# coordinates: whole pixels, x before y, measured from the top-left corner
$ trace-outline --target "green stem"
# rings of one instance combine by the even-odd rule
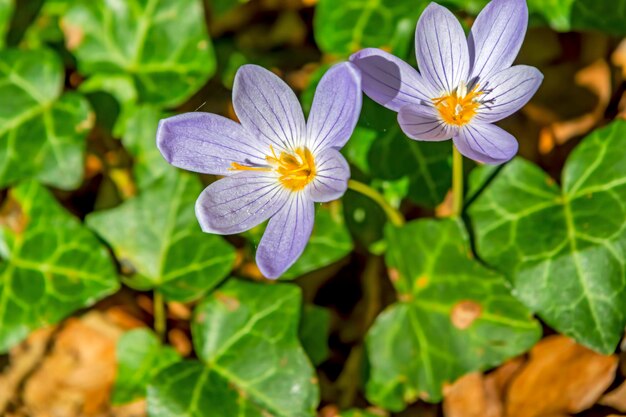
[[[453,178],[453,208],[452,212],[453,216],[460,216],[462,212],[463,206],[463,157],[462,155],[453,144],[453,162],[452,166]]]
[[[161,293],[155,289],[153,299],[154,326],[154,329],[156,334],[161,341],[165,339],[166,325],[165,303]]]
[[[384,211],[391,223],[398,227],[402,226],[405,222],[403,215],[386,201],[383,195],[371,187],[358,181],[350,179],[348,182],[348,188],[352,190],[360,193],[368,197],[378,204]]]

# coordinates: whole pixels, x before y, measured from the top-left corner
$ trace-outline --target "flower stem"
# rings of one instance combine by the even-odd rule
[[[452,186],[453,196],[453,206],[452,215],[457,217],[461,215],[463,207],[463,157],[462,155],[453,144],[453,155],[452,172],[453,182]]]
[[[403,215],[398,210],[391,206],[379,192],[367,185],[358,181],[350,179],[348,182],[348,188],[352,190],[360,193],[368,197],[378,204],[384,211],[391,223],[398,227],[402,226],[405,222]]]
[[[163,296],[160,292],[155,290],[153,297],[154,329],[157,336],[159,340],[163,341],[165,336],[166,328],[166,323],[165,304]]]

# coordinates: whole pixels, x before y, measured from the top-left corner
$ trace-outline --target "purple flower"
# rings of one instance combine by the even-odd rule
[[[520,49],[527,28],[528,12],[525,0],[493,0],[479,14],[467,39],[460,24],[450,11],[434,3],[427,7],[418,21],[415,35],[416,55],[420,73],[403,61],[379,49],[364,49],[354,54],[350,59],[362,72],[364,92],[376,102],[398,113],[398,121],[403,131],[413,140],[440,141],[452,138],[455,146],[465,156],[484,163],[495,164],[506,162],[516,154],[518,147],[517,141],[511,134],[492,124],[514,113],[529,101],[541,84],[543,76],[536,68],[522,65],[511,66]]]
[[[327,202],[341,197],[346,190],[350,173],[348,164],[339,151],[351,136],[359,116],[361,105],[360,73],[351,63],[334,65],[322,78],[317,88],[307,123],[295,94],[281,79],[266,69],[253,65],[242,66],[236,74],[233,91],[233,105],[241,124],[218,115],[198,112],[184,114],[161,120],[157,134],[157,145],[165,159],[174,166],[195,172],[225,176],[207,187],[196,201],[196,215],[204,232],[221,234],[233,234],[245,231],[270,219],[256,254],[257,265],[267,278],[277,278],[294,263],[304,250],[313,228],[315,202]]]

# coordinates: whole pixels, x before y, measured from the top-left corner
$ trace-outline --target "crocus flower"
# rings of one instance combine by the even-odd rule
[[[350,59],[362,72],[364,92],[376,102],[398,113],[398,122],[405,134],[415,140],[440,141],[452,138],[455,146],[466,157],[489,164],[498,164],[510,160],[518,150],[517,141],[511,134],[492,124],[514,113],[529,101],[541,84],[543,76],[536,68],[522,65],[511,66],[519,51],[527,28],[528,12],[525,0],[492,0],[479,14],[467,39],[459,22],[449,10],[434,3],[427,7],[418,21],[415,35],[416,55],[419,72],[402,60],[379,49],[364,49],[354,54]]]
[[[200,112],[186,113],[162,120],[157,131],[157,145],[165,159],[174,166],[195,172],[225,176],[207,187],[198,198],[195,208],[197,217],[203,231],[218,234],[234,234],[248,230],[270,219],[256,253],[256,261],[261,272],[268,278],[276,278],[294,263],[304,250],[313,228],[315,202],[327,202],[341,197],[346,190],[350,173],[348,164],[339,151],[353,133],[361,108],[361,95],[360,74],[353,64],[343,63],[333,66],[322,78],[316,90],[310,114],[306,122],[300,105],[293,91],[278,77],[271,72],[256,65],[243,65],[236,74],[233,90],[233,105],[240,123],[215,114]]]

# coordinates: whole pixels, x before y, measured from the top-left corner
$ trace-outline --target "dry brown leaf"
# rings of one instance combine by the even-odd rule
[[[15,396],[24,378],[34,369],[45,354],[53,328],[44,328],[31,333],[28,339],[17,346],[10,351],[10,364],[0,376],[0,415],[3,415],[8,405]]]
[[[444,388],[444,397],[443,408],[445,417],[502,417],[502,404],[493,386],[488,387],[482,374],[478,372],[474,372],[466,375],[459,379],[453,384]]]
[[[578,413],[592,406],[613,381],[618,363],[617,355],[600,355],[563,336],[551,336],[542,340],[531,350],[529,360],[509,385],[505,407],[507,417],[542,417],[554,414]]]
[[[608,406],[612,408],[621,412],[626,412],[626,382],[624,382],[615,389],[601,397],[601,399],[597,402],[602,405]]]
[[[626,79],[626,39],[623,39],[613,53],[611,57],[611,62],[616,66],[622,68],[622,77]]]
[[[93,311],[80,318],[70,318],[57,337],[51,352],[27,381],[24,390],[24,406],[30,417],[84,417],[101,416],[108,412],[109,394],[114,381],[116,365],[115,348],[117,340],[122,333],[121,329],[109,322],[101,312]]]

